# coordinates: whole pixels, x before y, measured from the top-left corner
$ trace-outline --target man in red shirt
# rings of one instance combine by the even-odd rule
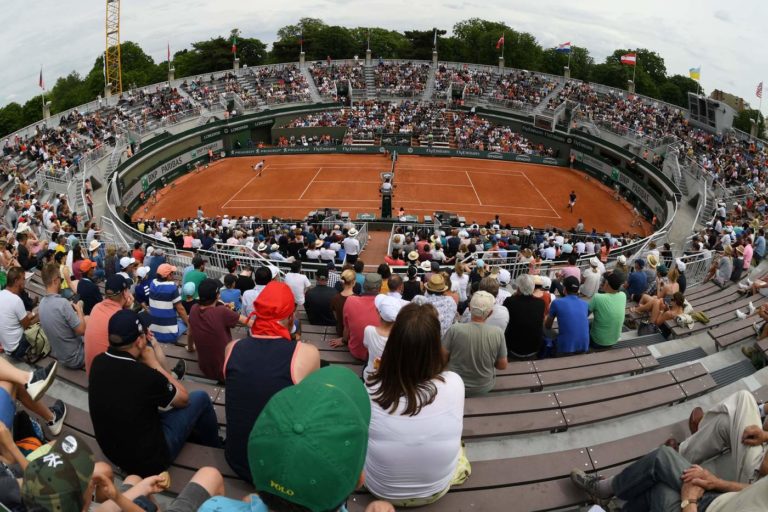
[[[187,334],[187,350],[191,351],[198,350],[198,363],[203,374],[207,377],[221,382],[225,381],[223,372],[225,347],[232,341],[231,329],[239,324],[246,325],[249,320],[219,301],[219,291],[221,287],[221,281],[208,278],[199,283],[199,303],[192,307],[189,318],[189,330]]]
[[[131,256],[135,259],[139,266],[143,265],[143,260],[145,256],[144,249],[143,251],[141,242],[138,241],[134,243],[134,248],[131,254]]]
[[[343,319],[344,329],[342,339],[331,341],[331,346],[337,347],[347,345],[351,354],[357,359],[364,361],[368,360],[368,350],[363,344],[364,330],[368,325],[378,326],[381,321],[374,303],[375,298],[380,292],[382,284],[382,277],[377,273],[370,273],[365,276],[363,287],[363,294],[359,296],[349,296],[345,302],[343,310]]]

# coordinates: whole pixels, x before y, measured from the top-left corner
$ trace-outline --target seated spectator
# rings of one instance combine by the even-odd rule
[[[13,429],[17,399],[28,410],[42,418],[48,425],[53,435],[58,435],[61,431],[67,410],[65,404],[60,400],[56,400],[50,408],[39,400],[54,381],[57,369],[57,362],[51,362],[46,367],[36,369],[30,372],[17,368],[4,359],[0,359],[0,428],[5,427],[6,431]],[[5,453],[0,449],[0,456]]]
[[[407,280],[404,282],[402,298],[407,301],[412,301],[417,296],[423,295],[424,285],[418,275],[418,267],[412,265],[407,268]],[[418,254],[414,250],[413,253],[418,259]]]
[[[296,306],[303,305],[305,301],[305,292],[312,286],[309,280],[305,275],[301,273],[301,261],[295,261],[291,263],[290,272],[286,273],[283,280],[291,289],[294,295]]]
[[[441,334],[443,337],[456,320],[457,310],[457,301],[444,293],[450,290],[442,275],[436,273],[431,275],[425,286],[427,294],[418,298],[414,298],[414,302],[430,304],[437,310],[441,326]]]
[[[224,276],[224,287],[220,292],[221,303],[230,305],[235,311],[240,312],[242,308],[242,303],[240,290],[235,287],[237,278],[234,274],[228,274]]]
[[[646,262],[641,258],[637,258],[634,262],[634,271],[629,274],[627,281],[624,285],[629,301],[639,302],[642,296],[648,287],[647,276],[643,270]]]
[[[40,324],[47,337],[51,347],[51,354],[59,363],[68,368],[75,369],[80,369],[84,367],[84,346],[82,337],[86,328],[86,321],[81,308],[78,303],[73,303],[58,294],[62,280],[59,267],[55,264],[49,264],[42,270],[42,279],[46,289],[46,295],[41,299],[39,307]]]
[[[545,307],[544,301],[533,296],[534,286],[534,277],[528,274],[522,274],[516,279],[517,293],[506,299],[503,305],[508,312],[509,320],[507,327],[504,332],[506,348],[510,358],[523,359],[536,358],[543,346],[543,327]]]
[[[368,377],[379,369],[381,356],[384,350],[389,335],[393,325],[400,310],[407,302],[401,300],[384,294],[380,294],[375,297],[374,303],[380,319],[379,325],[375,326],[372,325],[365,327],[363,343],[368,351],[368,361],[366,366],[363,371],[363,378],[366,382]]]
[[[185,333],[189,326],[188,316],[181,302],[177,284],[173,278],[173,274],[177,271],[177,267],[167,264],[163,264],[158,267],[156,277],[150,285],[149,297],[150,305],[149,310],[151,321],[150,330],[159,343],[175,343],[181,335]]]
[[[271,281],[260,293],[254,303],[254,321],[247,337],[228,343],[224,355],[224,373],[227,398],[226,403],[227,439],[225,450],[227,462],[241,479],[251,481],[251,469],[248,464],[247,451],[248,439],[254,424],[266,404],[274,394],[286,387],[296,384],[320,367],[320,358],[318,349],[312,345],[292,341],[290,330],[294,324],[295,308],[293,293],[286,284]]]
[[[29,339],[25,331],[39,322],[39,315],[37,309],[27,313],[21,296],[25,286],[25,273],[22,267],[14,267],[8,270],[6,278],[7,280],[5,289],[0,292],[0,342],[4,352],[17,361],[24,361],[33,340]]]
[[[486,325],[499,327],[503,333],[506,331],[510,319],[509,310],[501,304],[498,303],[499,283],[496,277],[487,276],[482,279],[479,284],[478,290],[487,292],[494,297],[494,304],[493,311],[486,321]]]
[[[633,312],[638,313],[644,313],[652,311],[654,308],[659,309],[661,305],[670,303],[673,294],[679,292],[679,284],[677,283],[678,271],[674,267],[672,271],[668,271],[666,265],[660,263],[656,268],[657,275],[654,287],[656,291],[655,295],[644,294],[639,301],[639,305],[629,309]]]
[[[198,300],[194,298],[196,287],[194,283],[187,283],[182,286],[182,300],[181,302],[184,309],[188,316],[191,312],[193,306],[199,302]]]
[[[600,269],[600,261],[596,256],[589,259],[590,267],[582,271],[582,282],[580,292],[584,297],[590,298],[597,294],[600,287],[602,277],[602,273]]]
[[[347,368],[329,367],[314,372],[297,385],[277,392],[263,410],[249,433],[247,459],[251,470],[249,477],[258,493],[239,500],[222,497],[211,498],[200,507],[199,512],[306,511],[313,510],[335,512],[346,510],[344,504],[348,497],[364,480],[363,470],[368,441],[371,416],[370,402],[358,377]],[[375,501],[368,505],[365,512],[394,512],[394,508],[385,502]],[[313,425],[302,432],[285,426]]]
[[[308,290],[305,295],[305,301],[304,305],[310,324],[328,326],[336,326],[336,321],[332,306],[332,301],[339,293],[334,289],[328,286],[328,271],[323,268],[316,270],[315,277],[316,285]]]
[[[589,311],[588,303],[579,298],[579,278],[572,276],[567,276],[563,282],[565,296],[553,302],[550,307],[549,314],[545,322],[545,329],[553,329],[555,318],[558,323],[557,336],[555,340],[555,353],[559,356],[587,352],[589,348],[589,323],[588,319]]]
[[[365,274],[362,296],[349,296],[344,303],[343,310],[343,322],[344,328],[342,338],[329,342],[332,347],[348,346],[350,352],[357,360],[368,361],[368,352],[363,343],[364,329],[371,325],[375,326],[379,324],[379,317],[374,302],[375,297],[380,293],[382,281],[381,276],[376,273]]]
[[[111,317],[120,310],[130,308],[133,303],[133,297],[130,293],[128,284],[121,276],[113,275],[108,278],[105,284],[105,299],[94,307],[85,330],[84,337],[85,369],[88,374],[94,358],[98,355],[107,351],[109,347],[108,324]]]
[[[594,315],[590,330],[591,348],[602,349],[610,348],[618,342],[624,321],[626,302],[626,295],[619,292],[625,276],[619,272],[614,271],[607,276],[603,288],[603,293],[596,293],[589,304],[589,311]]]
[[[23,468],[23,478],[16,486],[17,501],[2,501],[15,510],[32,510],[44,512],[94,510],[102,511],[121,510],[158,510],[151,496],[165,490],[168,484],[167,475],[153,475],[143,479],[135,475],[126,476],[121,486],[114,485],[112,468],[108,464],[94,461],[94,457],[87,443],[77,435],[72,434],[54,442],[45,456],[41,456],[28,463],[25,458],[19,463]],[[195,510],[212,496],[224,494],[224,479],[216,468],[206,467],[197,471],[175,499],[169,505],[168,510],[183,511]],[[100,501],[102,506],[93,508]],[[54,465],[49,460],[56,460]]]
[[[109,349],[94,358],[89,377],[89,408],[96,439],[104,454],[124,471],[144,477],[159,473],[168,468],[188,440],[210,447],[219,447],[218,424],[210,398],[206,392],[199,390],[190,392],[169,372],[159,363],[155,351],[150,345],[137,313],[124,308],[112,316],[108,322]]]
[[[443,337],[443,345],[449,369],[459,374],[465,384],[466,396],[477,396],[489,392],[495,384],[495,369],[504,370],[507,366],[507,350],[503,332],[497,327],[485,325],[486,320],[493,310],[494,298],[486,292],[478,291],[470,299],[470,323],[454,324]]]
[[[673,320],[679,315],[685,314],[685,298],[682,293],[676,292],[671,298],[671,299],[668,305],[665,301],[659,301],[655,303],[650,313],[649,318],[650,322],[655,325],[658,326],[664,325],[666,321]]]
[[[262,266],[254,270],[254,275],[255,287],[245,292],[242,299],[243,304],[243,308],[242,312],[244,316],[248,317],[253,313],[254,303],[258,296],[273,279],[273,273],[270,268]]]
[[[220,299],[220,281],[213,279],[206,279],[199,284],[199,303],[193,306],[189,318],[190,327],[187,336],[187,348],[189,352],[198,351],[198,363],[204,376],[220,382],[224,382],[224,354],[227,344],[232,341],[231,329],[239,324],[246,325],[249,320],[231,308]]]
[[[427,305],[408,304],[398,314],[381,357],[381,364],[366,381],[371,399],[371,421],[365,471],[367,488],[374,496],[387,500],[396,506],[419,506],[434,503],[446,494],[452,486],[461,485],[469,476],[471,469],[461,442],[464,405],[464,384],[460,376],[445,368],[446,364],[441,353],[439,320],[433,308]]]
[[[343,313],[345,303],[348,297],[355,295],[354,290],[357,285],[356,278],[356,273],[352,269],[348,269],[341,272],[340,281],[342,287],[341,291],[331,299],[331,305],[336,321],[336,333],[338,337],[342,338],[344,333],[344,318]]]
[[[401,276],[397,274],[392,274],[387,281],[388,291],[387,295],[393,297],[402,301],[407,302],[402,299],[402,294],[404,290],[404,282]]]
[[[92,310],[95,305],[103,300],[99,287],[93,282],[96,265],[94,262],[88,259],[84,259],[79,262],[80,266],[81,278],[78,282],[78,294],[83,303],[83,312],[85,316],[90,315]]]
[[[138,280],[134,289],[134,299],[136,304],[143,310],[148,310],[149,304],[149,290],[152,279],[149,278],[149,267],[145,266],[137,268],[136,272],[137,280]]]

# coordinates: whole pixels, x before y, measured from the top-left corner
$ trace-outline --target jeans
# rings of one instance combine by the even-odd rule
[[[682,485],[681,475],[692,465],[688,461],[670,447],[663,446],[646,455],[626,468],[613,479],[612,484],[613,491],[618,498],[627,502],[622,509],[625,512],[679,512],[681,500],[680,493]],[[704,512],[706,508],[719,493],[706,493],[701,500],[698,508],[699,512]]]
[[[204,391],[198,390],[189,393],[189,404],[183,408],[175,408],[160,414],[162,426],[171,459],[176,458],[188,440],[203,445],[213,447],[220,447],[220,442],[218,434],[218,422],[209,396]]]

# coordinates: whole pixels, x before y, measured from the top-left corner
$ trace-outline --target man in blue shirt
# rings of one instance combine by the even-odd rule
[[[634,263],[634,271],[630,273],[627,281],[624,286],[629,300],[639,302],[641,297],[648,287],[648,276],[644,271],[645,261],[639,257]]]
[[[149,292],[149,309],[151,320],[150,330],[154,335],[157,341],[163,343],[174,343],[187,331],[189,323],[187,314],[181,302],[178,285],[172,276],[178,269],[171,265],[164,263],[158,268],[156,278],[151,282]]]
[[[558,322],[558,335],[556,341],[557,355],[565,355],[589,351],[589,336],[588,303],[578,297],[580,285],[579,279],[573,276],[568,276],[563,282],[565,297],[552,302],[550,306],[549,314],[544,324],[546,329],[551,329],[556,317]]]
[[[756,265],[759,265],[762,260],[765,256],[766,248],[766,244],[765,233],[763,228],[758,230],[754,245],[753,258],[755,261]]]

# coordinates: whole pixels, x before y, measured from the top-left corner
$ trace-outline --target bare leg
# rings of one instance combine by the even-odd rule
[[[216,468],[210,467],[203,467],[196,472],[191,481],[201,486],[212,496],[219,496],[225,494],[224,480],[220,472]]]
[[[653,302],[652,307],[650,314],[650,320],[653,324],[658,325],[657,320],[662,313],[661,308],[663,301],[659,300]]]
[[[23,386],[18,386],[16,389],[16,396],[25,408],[42,418],[47,422],[54,420],[54,414],[45,404],[40,401],[34,401]]]
[[[0,381],[8,381],[19,385],[23,387],[29,382],[31,373],[17,368],[5,359],[0,358]]]

